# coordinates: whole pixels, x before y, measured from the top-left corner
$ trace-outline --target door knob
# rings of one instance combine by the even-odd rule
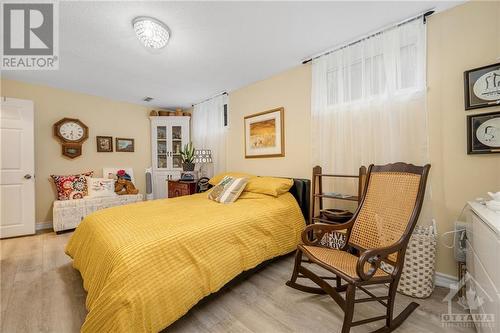
[[[25,177],[23,178],[27,179],[31,179],[33,177],[29,174],[27,174],[23,176]]]

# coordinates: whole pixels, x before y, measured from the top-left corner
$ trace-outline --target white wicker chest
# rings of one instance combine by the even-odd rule
[[[54,201],[53,210],[53,229],[57,232],[76,228],[83,218],[95,211],[115,206],[124,205],[140,201],[143,201],[143,194],[138,194],[136,195],[122,195],[107,197],[86,197],[82,199],[70,200],[58,200]]]

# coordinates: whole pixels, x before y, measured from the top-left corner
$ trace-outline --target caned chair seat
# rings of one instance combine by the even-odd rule
[[[303,253],[310,259],[314,259],[343,273],[353,279],[359,279],[359,278],[356,272],[356,266],[358,259],[358,257],[345,251],[328,248],[314,246],[300,245],[300,247],[304,250]],[[390,275],[379,268],[373,275],[375,277],[386,277]],[[365,271],[369,270],[370,266],[367,262],[365,265]]]

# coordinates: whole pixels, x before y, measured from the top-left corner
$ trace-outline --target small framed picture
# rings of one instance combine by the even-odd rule
[[[284,129],[284,107],[278,108],[255,114],[244,117],[245,135],[245,158],[279,157],[285,156],[285,152],[284,148],[285,144]]]
[[[80,156],[82,153],[82,146],[78,144],[66,143],[67,144],[62,144],[62,154],[67,157],[72,158],[74,158]]]
[[[97,152],[113,152],[113,140],[111,136],[96,136],[97,150]]]
[[[116,138],[116,151],[119,152],[134,152],[134,139],[126,138]]]
[[[479,108],[495,106],[500,105],[500,63],[490,65],[481,67],[470,70],[464,72],[464,81],[465,109],[468,110]]]
[[[494,112],[488,113],[467,116],[467,131],[468,141],[467,145],[468,147],[467,154],[473,154],[500,153],[500,112]]]

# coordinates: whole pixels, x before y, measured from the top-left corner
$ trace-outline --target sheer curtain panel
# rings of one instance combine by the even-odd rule
[[[224,105],[227,99],[225,95],[220,95],[215,97],[194,106],[192,118],[192,140],[196,149],[210,149],[212,153],[212,158],[213,162],[212,166],[204,169],[213,170],[212,175],[225,171],[226,167],[226,129],[224,126]]]
[[[313,164],[322,166],[325,172],[356,174],[360,165],[379,164],[401,161],[422,165],[428,161],[427,135],[426,94],[425,74],[426,70],[426,29],[422,19],[417,19],[321,57],[314,60],[312,66],[312,144]]]

